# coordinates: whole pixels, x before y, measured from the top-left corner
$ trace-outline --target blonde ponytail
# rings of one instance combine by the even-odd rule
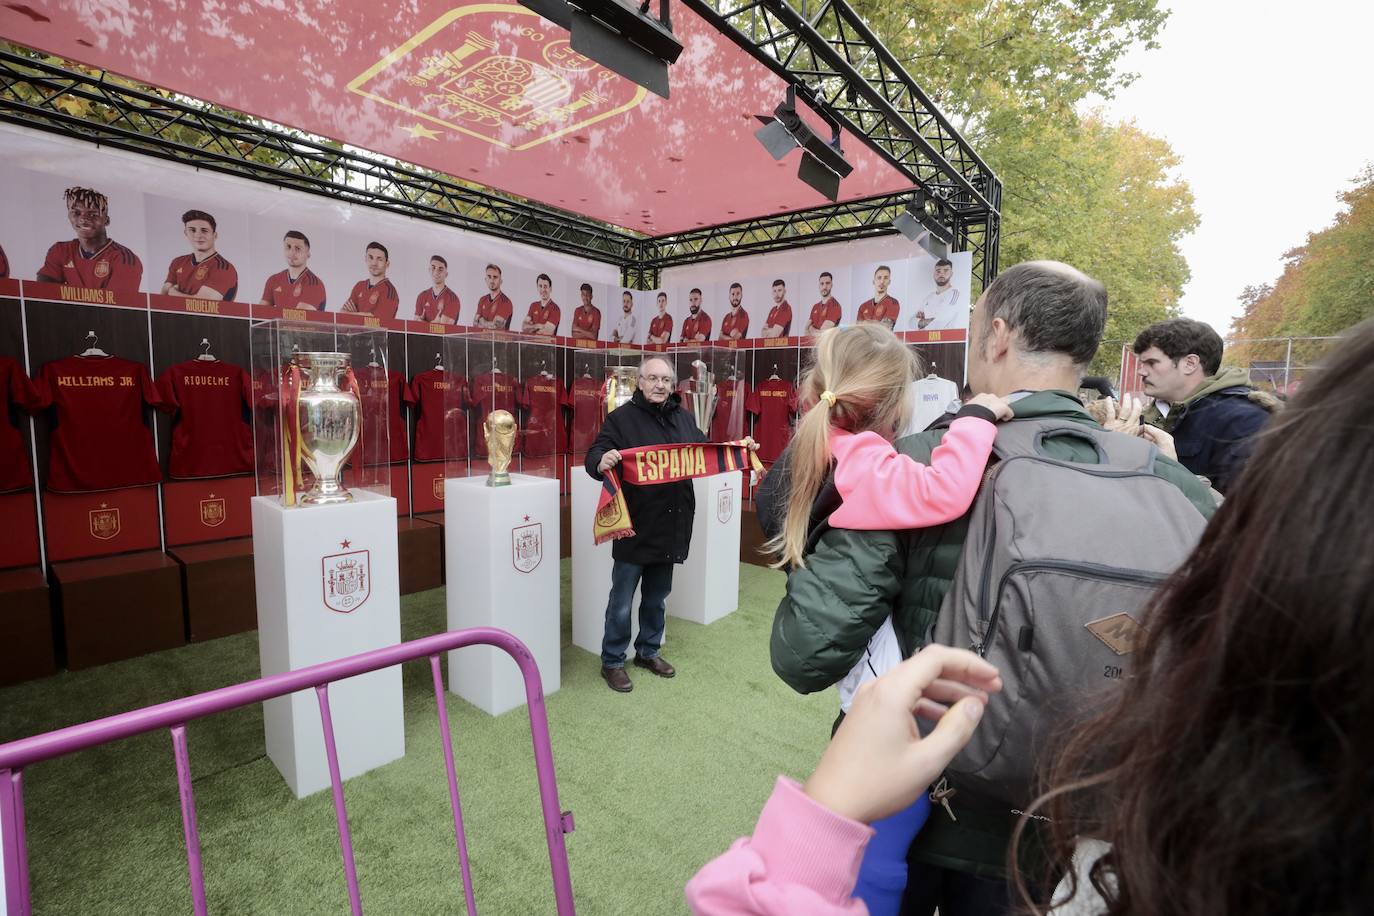
[[[814,363],[802,381],[801,400],[805,411],[791,441],[787,485],[784,492],[786,510],[781,531],[764,545],[764,551],[779,556],[771,565],[780,568],[803,567],[812,506],[829,472],[832,458],[829,444],[830,426],[853,432],[873,430],[890,439],[905,426],[911,412],[906,388],[919,375],[917,356],[889,330],[879,323],[862,323],[853,327],[826,329],[817,339]]]

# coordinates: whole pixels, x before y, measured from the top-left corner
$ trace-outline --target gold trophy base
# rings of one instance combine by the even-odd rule
[[[512,485],[511,477],[508,471],[493,471],[489,473],[486,484],[487,487],[502,487]]]

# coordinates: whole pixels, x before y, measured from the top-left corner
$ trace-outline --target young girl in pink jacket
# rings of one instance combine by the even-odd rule
[[[896,452],[891,440],[907,423],[910,407],[908,388],[919,375],[918,357],[890,331],[875,322],[824,332],[817,341],[814,365],[802,383],[803,402],[809,405],[789,448],[787,487],[780,529],[767,544],[781,557],[776,565],[789,569],[804,566],[807,554],[826,527],[868,530],[895,530],[937,526],[961,517],[969,510],[990,456],[997,420],[1010,418],[1011,409],[1001,398],[979,394],[960,410],[927,466]],[[924,797],[911,807],[873,825],[877,833],[863,862],[856,893],[876,916],[896,914],[907,879],[905,852],[930,811]],[[898,664],[902,656],[889,618],[872,636],[861,659],[837,685],[842,711],[846,713],[858,688]],[[833,475],[833,494],[825,485]]]

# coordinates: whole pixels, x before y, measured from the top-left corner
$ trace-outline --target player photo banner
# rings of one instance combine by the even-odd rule
[[[625,484],[643,486],[682,481],[732,471],[751,469],[762,475],[763,466],[753,451],[742,440],[720,443],[693,443],[636,447],[620,450],[622,463],[605,471],[593,524],[594,542],[599,545],[608,541],[635,535],[623,491],[622,476]]]

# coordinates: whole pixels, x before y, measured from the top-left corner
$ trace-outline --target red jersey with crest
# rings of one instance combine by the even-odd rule
[[[40,407],[55,409],[55,420],[50,438],[47,488],[59,492],[84,492],[154,484],[162,480],[150,429],[144,421],[143,405],[159,406],[158,395],[145,365],[117,357],[90,357],[72,356],[48,362],[42,369],[39,381]]]
[[[602,420],[602,382],[590,376],[579,376],[573,383],[568,393],[567,403],[572,411],[571,449],[575,453],[584,453],[590,448],[599,433]]]
[[[575,310],[572,322],[573,327],[587,331],[589,336],[594,339],[598,339],[601,325],[601,312],[594,306],[584,307],[580,306]]]
[[[797,395],[795,386],[787,380],[770,378],[758,384],[746,400],[746,409],[757,417],[754,435],[760,446],[758,453],[761,460],[768,462],[776,460],[784,450],[791,436],[791,418],[796,413]]]
[[[785,300],[781,303],[771,308],[765,323],[768,326],[782,326],[782,332],[780,336],[785,337],[789,336],[792,317],[791,305]]]
[[[731,334],[736,331],[740,332],[741,339],[748,336],[749,316],[746,310],[742,307],[737,310],[731,310],[723,317],[721,325],[721,340],[732,339]]]
[[[289,270],[284,270],[269,277],[265,284],[261,301],[270,307],[299,309],[308,308],[323,310],[326,306],[326,291],[324,283],[307,267],[295,280],[291,279]]]
[[[0,493],[28,488],[32,483],[31,458],[19,425],[25,422],[20,413],[30,413],[38,408],[39,394],[18,362],[8,357],[0,356],[0,405],[6,413],[0,420]]]
[[[194,254],[188,254],[172,259],[164,283],[172,284],[172,293],[193,297],[202,287],[208,287],[219,293],[222,300],[232,301],[237,293],[238,277],[236,268],[218,252],[197,263]]]
[[[890,321],[895,329],[900,309],[900,303],[894,297],[886,296],[880,304],[871,299],[865,302],[859,307],[857,321],[881,321],[886,320]]]
[[[684,319],[681,329],[681,340],[685,342],[694,341],[699,333],[708,341],[710,337],[712,324],[710,316],[703,311],[699,311],[695,316],[689,315]]]
[[[538,326],[551,322],[553,329],[552,334],[556,336],[561,316],[560,307],[551,299],[546,307],[539,299],[530,304],[527,312],[526,321]],[[533,333],[543,333],[542,330],[537,330]]]
[[[9,263],[2,246],[0,248],[0,279],[9,278]]]
[[[441,316],[457,323],[461,305],[460,299],[452,289],[446,286],[440,294],[436,295],[432,286],[419,293],[414,310],[415,320],[426,322],[437,322]]]
[[[660,316],[656,315],[650,322],[648,335],[656,337],[664,337],[662,343],[670,341],[673,324],[673,319],[671,315],[666,312]]]
[[[733,441],[743,438],[746,432],[745,401],[748,389],[744,382],[735,380],[725,380],[716,383],[716,390],[718,398],[710,429],[710,441],[715,442]]]
[[[110,239],[98,252],[87,254],[82,251],[78,239],[53,244],[48,251],[38,277],[74,286],[105,289],[136,295],[142,279],[143,268],[140,260],[130,249]]]
[[[411,380],[410,402],[418,405],[418,417],[415,429],[414,457],[416,461],[440,461],[446,458],[464,459],[468,456],[467,383],[462,376],[439,369],[431,369],[418,374]],[[446,415],[448,419],[449,455],[445,455]]]
[[[497,292],[494,297],[490,294],[484,295],[478,300],[477,311],[477,317],[489,321],[501,320],[503,328],[509,329],[513,312],[513,302],[502,292]]]
[[[395,319],[399,306],[399,293],[389,279],[384,278],[375,284],[369,284],[369,280],[361,280],[355,284],[345,305],[345,311],[350,302],[356,312],[384,319]]]
[[[813,330],[820,330],[822,324],[828,321],[838,326],[841,319],[841,307],[837,300],[832,297],[826,300],[817,302],[811,309],[809,323]]]
[[[175,478],[203,478],[248,473],[254,470],[253,434],[243,412],[252,405],[251,379],[243,368],[216,360],[193,359],[170,367],[158,378],[157,387],[162,409],[178,413],[172,431],[169,476]]]
[[[388,432],[388,456],[380,462],[374,454],[362,456],[368,465],[402,462],[409,456],[407,429],[403,405],[414,403],[413,397],[400,372],[386,370],[380,366],[365,366],[355,372],[362,398],[362,423],[365,436],[369,427],[385,419]],[[374,452],[378,446],[372,445]]]
[[[523,383],[520,393],[520,406],[527,412],[523,430],[523,443],[522,454],[535,457],[544,456],[567,451],[567,434],[562,415],[563,405],[568,397],[566,391],[559,379],[541,373]]]
[[[470,388],[470,403],[477,408],[476,426],[473,449],[474,456],[483,458],[487,456],[485,437],[481,427],[490,412],[497,409],[506,410],[514,415],[517,408],[517,380],[503,372],[486,372],[472,378]],[[520,445],[517,437],[514,451],[519,453]]]

